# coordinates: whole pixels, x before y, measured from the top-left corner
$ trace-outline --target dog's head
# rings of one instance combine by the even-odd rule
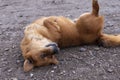
[[[46,47],[38,49],[33,49],[28,52],[24,57],[25,58],[24,65],[24,70],[25,72],[30,71],[33,67],[38,66],[43,66],[53,64],[58,64],[58,62],[54,55],[54,54],[58,53],[59,49],[56,44],[48,44]]]

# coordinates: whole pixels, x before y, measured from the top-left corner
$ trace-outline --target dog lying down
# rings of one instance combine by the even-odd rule
[[[56,16],[44,17],[37,20],[31,24],[27,26],[24,32],[25,35],[21,43],[21,47],[23,56],[25,60],[24,63],[24,70],[25,72],[29,71],[35,67],[36,66],[43,66],[51,64],[58,64],[58,60],[55,58],[54,54],[56,54],[59,52],[59,48],[62,48],[72,46],[77,46],[87,44],[96,44],[108,47],[111,46],[119,46],[120,44],[120,35],[112,35],[104,34],[102,31],[104,23],[104,19],[103,16],[99,16],[99,5],[97,0],[92,0],[92,12],[83,14],[74,22],[71,20],[67,18],[60,16]]]

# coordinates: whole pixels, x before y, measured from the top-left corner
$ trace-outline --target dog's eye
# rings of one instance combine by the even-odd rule
[[[29,63],[32,64],[34,63],[34,60],[32,58],[28,58]]]
[[[39,56],[42,58],[44,58],[48,56],[46,53],[44,53]]]
[[[39,57],[44,59],[45,57],[49,57],[53,55],[50,54],[44,53],[40,55],[41,56]]]

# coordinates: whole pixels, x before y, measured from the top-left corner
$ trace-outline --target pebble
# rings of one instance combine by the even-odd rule
[[[94,67],[95,64],[90,64]]]
[[[63,71],[59,73],[62,75],[65,74],[66,71]]]
[[[57,66],[52,67],[55,69],[57,69]]]
[[[5,66],[9,63],[6,61],[5,61],[1,64],[4,66]]]
[[[110,59],[110,60],[107,61],[112,62],[114,61]]]
[[[97,50],[95,51],[98,51],[100,49],[97,47],[93,49]]]
[[[15,47],[13,44],[12,48],[14,49]]]
[[[90,55],[93,55],[92,51],[90,49],[89,51]]]
[[[12,72],[13,69],[11,67],[8,71],[9,73]]]
[[[74,74],[77,72],[73,71],[71,72]]]
[[[9,51],[9,48],[5,48],[5,51]]]
[[[50,71],[53,73],[54,73],[54,70]]]
[[[78,75],[81,77],[83,77],[83,75]]]
[[[19,80],[16,78],[12,78],[9,80]]]
[[[108,79],[107,76],[103,75],[104,80],[105,79]]]
[[[3,54],[7,56],[9,54],[5,52]]]
[[[1,58],[1,61],[6,61],[8,59],[4,58]]]
[[[81,52],[85,52],[86,50],[86,48],[80,48],[79,51]]]
[[[34,75],[35,74],[30,73],[30,74],[31,79]]]
[[[116,15],[113,15],[114,18]]]
[[[111,56],[115,57],[119,54],[114,54]]]
[[[18,60],[17,59],[16,63],[20,63],[22,61]]]
[[[109,68],[106,70],[110,73],[114,72],[113,71],[113,69]]]
[[[71,17],[73,16],[69,14],[65,17]]]

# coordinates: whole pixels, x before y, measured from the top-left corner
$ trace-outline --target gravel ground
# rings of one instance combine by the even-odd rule
[[[56,55],[60,62],[59,65],[53,65],[44,67],[40,67],[36,68],[29,72],[25,73],[23,70],[23,59],[21,53],[20,47],[19,47],[21,39],[22,39],[25,26],[32,22],[33,21],[43,16],[60,15],[68,17],[72,19],[79,17],[82,13],[87,12],[91,10],[91,1],[93,0],[0,0],[0,80],[120,80],[120,47],[111,48],[107,48],[99,47],[94,45],[74,47],[68,48],[61,50],[60,54]],[[104,31],[105,33],[114,34],[120,33],[120,0],[99,0],[100,5],[101,9],[100,10],[100,14],[105,16],[105,26]]]

